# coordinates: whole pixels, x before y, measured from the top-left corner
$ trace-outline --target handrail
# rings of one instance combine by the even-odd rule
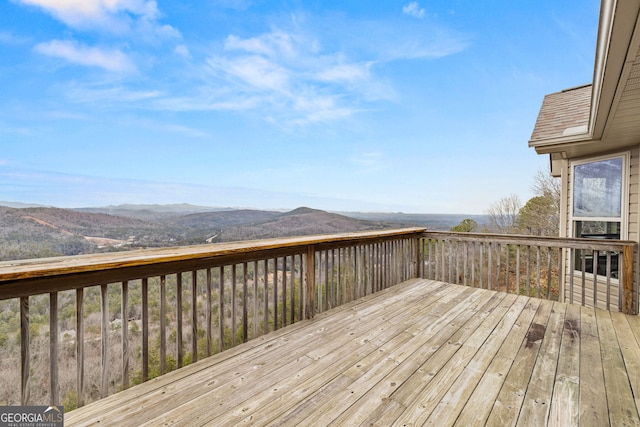
[[[354,244],[365,244],[403,236],[411,237],[425,231],[424,227],[399,229],[281,238],[154,249],[147,249],[131,251],[0,262],[0,300],[30,295],[40,292],[60,291],[79,288],[92,280],[96,283],[130,280],[144,276],[174,273],[204,266],[217,266],[240,262],[250,262],[275,256],[279,257],[304,252],[309,245],[320,250],[332,247],[342,247]]]

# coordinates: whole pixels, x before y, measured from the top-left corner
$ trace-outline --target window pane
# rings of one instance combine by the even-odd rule
[[[620,239],[620,222],[590,221],[576,221],[574,225],[575,237],[586,238],[611,239]],[[582,260],[584,257],[585,263],[585,272],[590,273],[594,273],[594,264],[596,268],[596,274],[605,276],[607,272],[607,253],[588,250],[574,250],[574,269],[579,271],[582,267]],[[619,252],[611,252],[610,261],[611,267],[611,278],[618,278],[618,270]]]
[[[603,217],[620,218],[621,214],[622,184],[622,157],[578,165],[574,166],[574,189],[573,215],[579,217]]]

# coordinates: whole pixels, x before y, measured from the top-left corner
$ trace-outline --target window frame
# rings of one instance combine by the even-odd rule
[[[629,185],[630,151],[595,157],[584,158],[570,161],[570,178],[569,182],[570,190],[568,203],[570,235],[577,238],[578,223],[592,222],[619,223],[620,235],[619,240],[628,240],[629,197]],[[580,216],[574,214],[575,180],[575,170],[576,166],[603,161],[609,160],[622,158],[620,208],[620,217],[612,217]],[[574,265],[574,270],[579,271],[581,265]],[[594,272],[585,272],[590,276]]]

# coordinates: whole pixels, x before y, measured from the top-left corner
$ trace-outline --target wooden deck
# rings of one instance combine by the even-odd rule
[[[292,425],[439,425],[607,426],[640,425],[640,317],[426,280],[415,279],[285,328],[66,414],[65,425],[150,425]]]

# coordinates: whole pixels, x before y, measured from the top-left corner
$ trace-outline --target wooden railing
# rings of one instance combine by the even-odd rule
[[[637,314],[638,290],[634,286],[634,266],[636,243],[629,241],[541,237],[527,236],[444,232],[424,232],[420,245],[420,273],[421,277],[478,287],[603,308],[610,310],[618,310],[628,314]]]
[[[67,410],[108,395],[279,328],[311,317],[315,314],[417,276],[418,238],[424,229],[409,229],[255,241],[0,263],[0,313],[6,317],[7,331],[0,331],[2,346],[0,390],[16,390],[12,395],[0,395],[0,405],[21,404],[64,404]]]
[[[409,229],[254,241],[0,263],[0,405],[27,404],[64,404],[67,411],[206,357],[230,347],[414,277],[418,277],[581,304],[617,308],[626,313],[637,312],[637,292],[634,288],[634,242],[437,232]]]

